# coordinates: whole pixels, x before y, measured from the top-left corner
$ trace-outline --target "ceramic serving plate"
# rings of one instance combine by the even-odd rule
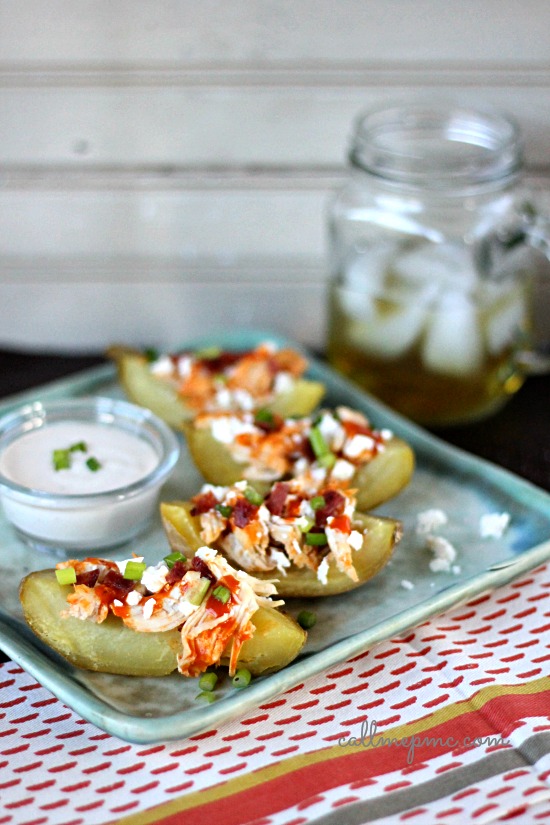
[[[409,442],[415,450],[417,467],[409,488],[377,512],[402,520],[405,533],[389,565],[372,581],[348,594],[309,601],[287,600],[287,610],[295,616],[305,605],[318,616],[302,656],[283,671],[256,679],[246,690],[233,689],[228,678],[216,694],[219,698],[209,706],[197,701],[198,681],[175,675],[158,679],[113,676],[77,670],[40,643],[24,624],[18,598],[19,581],[27,572],[54,566],[57,559],[27,548],[0,513],[0,648],[77,714],[113,735],[137,743],[152,743],[185,738],[243,714],[302,681],[479,593],[500,586],[550,558],[550,495],[508,472],[447,445],[398,416],[320,362],[310,358],[309,376],[326,383],[326,406],[345,404],[363,411],[377,428],[387,427]],[[123,398],[113,367],[106,365],[12,398],[0,405],[0,414],[30,400],[47,400],[95,395]],[[418,514],[434,507],[445,510],[449,522],[438,531],[458,550],[454,570],[434,573],[429,566],[432,555],[415,529]],[[203,482],[183,446],[177,469],[160,494],[165,499],[190,498]],[[168,550],[159,518],[149,531],[109,557],[126,558],[133,552],[144,555],[148,563],[156,563]],[[245,349],[267,339],[294,345],[276,336],[251,332],[219,336],[214,343],[226,348]],[[509,513],[509,526],[500,538],[481,537],[480,518],[488,513]],[[202,340],[192,346],[205,346]]]

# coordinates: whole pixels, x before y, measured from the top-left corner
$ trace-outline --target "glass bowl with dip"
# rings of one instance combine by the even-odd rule
[[[0,418],[0,498],[7,519],[26,542],[38,550],[85,554],[124,544],[144,531],[157,511],[160,488],[173,470],[179,457],[179,441],[170,428],[148,410],[124,401],[94,397],[42,403],[38,401],[24,406]]]

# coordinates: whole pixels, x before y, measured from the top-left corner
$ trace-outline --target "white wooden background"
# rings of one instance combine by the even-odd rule
[[[541,0],[212,0],[0,0],[0,345],[78,352],[100,350],[114,340],[171,347],[193,336],[231,326],[270,328],[317,347],[323,345],[325,310],[325,209],[329,193],[342,183],[351,123],[359,111],[375,102],[431,93],[470,102],[489,102],[515,114],[524,129],[529,176],[538,184],[550,187],[550,2]]]

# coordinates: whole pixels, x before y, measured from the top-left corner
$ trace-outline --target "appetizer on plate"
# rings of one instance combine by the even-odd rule
[[[183,426],[192,458],[207,482],[217,485],[232,485],[243,479],[251,481],[259,492],[266,492],[274,481],[303,476],[307,485],[349,487],[356,489],[356,506],[359,511],[370,510],[399,493],[410,481],[414,468],[414,454],[409,445],[388,430],[376,430],[362,413],[341,405],[334,410],[321,410],[317,415],[298,418],[283,418],[272,411],[263,408],[248,412],[202,412]]]
[[[280,348],[269,342],[264,342],[245,352],[224,351],[217,347],[174,354],[149,355],[118,346],[111,347],[107,354],[116,362],[121,383],[128,397],[137,404],[149,408],[176,429],[202,411],[269,409],[283,416],[308,414],[317,406],[324,394],[324,384],[303,378],[308,361],[293,348]]]
[[[354,490],[329,485],[308,487],[302,477],[282,482],[276,482],[264,497],[245,480],[224,488],[206,484],[192,500],[187,502],[161,502],[161,515],[168,539],[173,549],[192,554],[206,543],[213,546],[241,568],[261,579],[277,580],[277,594],[290,597],[316,597],[349,591],[376,575],[388,561],[401,535],[401,524],[391,519],[374,517],[357,512]]]
[[[20,587],[20,598],[26,622],[39,638],[73,664],[84,669],[124,675],[151,676],[167,675],[177,669],[184,676],[198,676],[211,666],[228,665],[231,676],[238,668],[245,668],[253,675],[283,668],[298,655],[306,640],[306,633],[294,620],[278,609],[284,602],[269,599],[276,591],[272,581],[258,580],[241,570],[236,570],[211,547],[201,546],[190,563],[179,553],[171,554],[156,566],[147,566],[141,558],[118,562],[95,558],[59,562],[55,569],[34,572],[24,578]]]

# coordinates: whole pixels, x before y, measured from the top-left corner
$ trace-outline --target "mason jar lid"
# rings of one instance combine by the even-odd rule
[[[490,109],[479,109],[439,102],[429,102],[390,106],[370,110],[360,115],[356,122],[349,158],[352,165],[386,181],[408,187],[439,190],[462,189],[490,184],[506,184],[521,170],[523,159],[519,128],[513,119],[506,115]]]

